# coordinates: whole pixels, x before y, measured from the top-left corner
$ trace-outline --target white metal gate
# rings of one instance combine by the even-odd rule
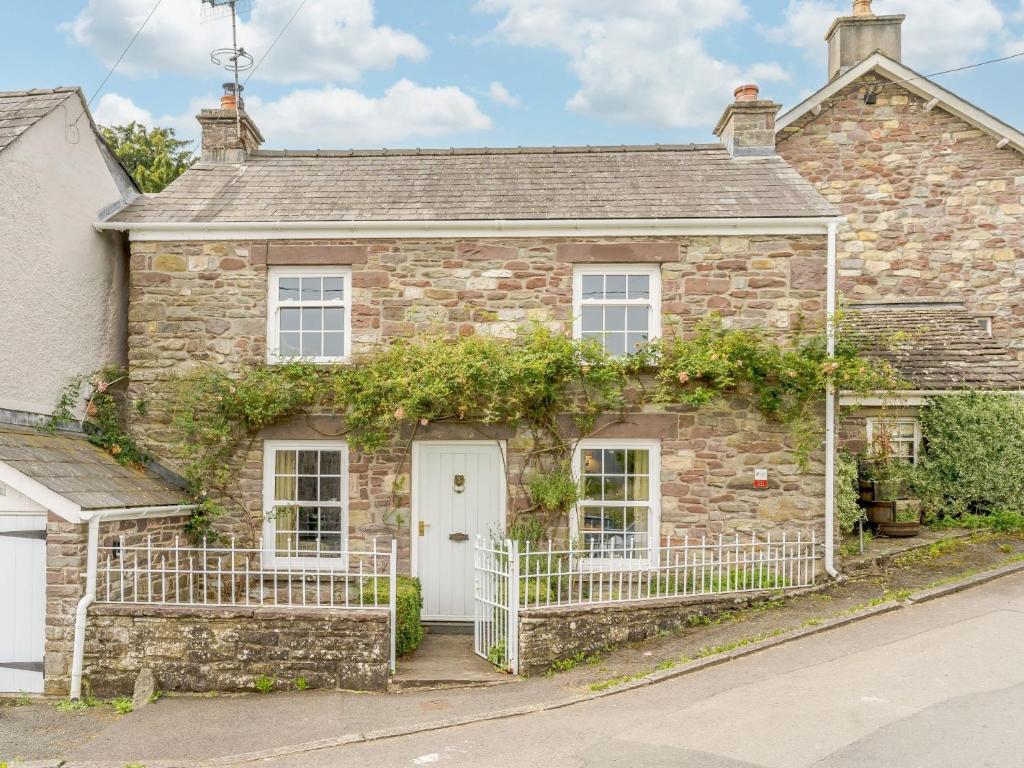
[[[475,653],[500,668],[514,674],[518,673],[518,612],[520,599],[519,592],[520,583],[518,542],[510,541],[496,542],[479,536],[475,542],[474,557],[475,606],[474,633],[474,647]]]
[[[43,669],[46,589],[46,516],[38,514],[0,514],[0,628],[0,693],[41,693],[43,689]]]

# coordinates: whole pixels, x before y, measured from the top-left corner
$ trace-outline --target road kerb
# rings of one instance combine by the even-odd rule
[[[1010,564],[1006,566],[974,575],[953,583],[939,586],[914,594],[907,598],[907,602],[912,604],[921,603],[952,594],[977,586],[981,585],[1005,576],[1024,571],[1024,561]]]

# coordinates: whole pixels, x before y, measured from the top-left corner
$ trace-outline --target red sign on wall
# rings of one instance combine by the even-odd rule
[[[768,469],[754,469],[754,480],[753,487],[756,489],[764,489],[768,488]]]

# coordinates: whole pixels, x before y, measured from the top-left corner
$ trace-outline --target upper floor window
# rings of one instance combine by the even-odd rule
[[[876,417],[867,419],[867,440],[869,452],[874,453],[884,449],[892,456],[911,464],[916,464],[920,449],[921,435],[921,429],[919,420],[912,418],[885,418]]]
[[[661,332],[661,280],[660,267],[656,265],[591,265],[575,267],[573,290],[574,338],[598,341],[610,355],[622,356],[635,353],[642,344],[659,336]]]
[[[297,359],[303,359],[315,362],[338,362],[350,357],[351,346],[351,270],[346,268],[293,267],[289,268],[271,268],[269,275],[268,320],[268,361],[273,363]]]

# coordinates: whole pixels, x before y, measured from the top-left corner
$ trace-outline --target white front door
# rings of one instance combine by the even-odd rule
[[[503,531],[506,493],[501,448],[495,443],[462,442],[419,442],[414,445],[413,480],[414,484],[413,505],[414,571],[421,581],[424,601],[423,618],[430,620],[471,620],[474,615],[474,542],[477,535],[488,536]]]
[[[43,689],[43,669],[46,598],[46,514],[0,514],[0,629],[0,693],[41,693]]]

